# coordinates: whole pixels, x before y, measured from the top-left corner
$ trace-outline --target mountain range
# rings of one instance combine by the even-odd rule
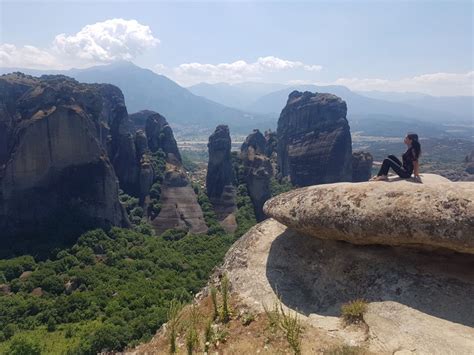
[[[375,91],[355,92],[343,86],[291,85],[272,83],[246,82],[235,84],[220,83],[214,84],[202,83],[185,88],[165,76],[137,66],[130,62],[117,62],[112,64],[91,67],[86,69],[73,69],[62,71],[45,71],[20,68],[0,68],[0,74],[18,71],[28,74],[38,76],[45,74],[61,74],[70,76],[81,82],[92,83],[108,83],[116,85],[122,90],[129,114],[145,109],[153,110],[165,116],[179,135],[195,135],[201,133],[207,133],[218,124],[228,124],[233,133],[247,133],[254,128],[264,129],[275,128],[281,109],[285,106],[289,93],[294,90],[329,93],[335,94],[345,100],[348,106],[348,118],[353,131],[362,131],[366,134],[375,135],[396,135],[407,130],[416,130],[425,135],[442,135],[454,130],[457,135],[472,138],[473,134],[474,100],[473,96],[436,97],[418,93],[400,93]],[[452,129],[446,124],[459,126]]]

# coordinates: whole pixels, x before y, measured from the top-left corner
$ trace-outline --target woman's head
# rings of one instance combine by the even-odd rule
[[[417,159],[420,156],[421,152],[421,146],[419,142],[419,138],[417,134],[415,133],[408,133],[405,138],[404,141],[404,143],[413,148],[415,153]]]

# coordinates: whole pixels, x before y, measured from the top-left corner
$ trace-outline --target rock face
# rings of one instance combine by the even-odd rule
[[[373,158],[371,154],[367,152],[354,152],[352,155],[352,182],[362,182],[367,181],[371,178],[371,174],[373,162]]]
[[[254,130],[254,132],[247,137],[241,148],[241,157],[244,167],[244,175],[248,191],[253,204],[257,221],[263,221],[266,217],[263,211],[263,204],[271,197],[270,180],[273,174],[272,166],[269,158],[265,155],[266,141],[262,133],[258,130]]]
[[[195,194],[189,182],[185,173],[181,167],[172,166],[168,166],[163,183],[161,187],[161,195],[160,202],[162,206],[161,210],[157,217],[150,221],[159,235],[168,229],[176,228],[186,230],[192,233],[206,233],[208,229],[205,223],[202,211]]]
[[[467,254],[435,254],[410,248],[382,246],[360,246],[332,240],[325,240],[306,236],[286,227],[273,219],[267,219],[250,230],[236,242],[227,254],[223,265],[217,274],[228,274],[233,290],[242,302],[262,313],[264,305],[271,307],[278,295],[285,308],[298,312],[301,319],[325,331],[328,336],[340,338],[349,345],[366,346],[370,351],[379,354],[471,354],[474,347],[474,275],[474,256]],[[368,302],[368,312],[363,316],[368,330],[345,327],[339,318],[341,304],[361,298]]]
[[[278,161],[281,177],[289,176],[294,186],[304,186],[352,180],[352,154],[350,129],[346,118],[347,108],[346,103],[336,95],[295,91],[290,94],[286,105],[282,111],[278,123],[277,133],[278,141]]]
[[[167,161],[173,164],[181,164],[181,157],[171,128],[165,118],[159,114],[151,111],[145,111],[148,115],[146,122],[145,130],[148,141],[148,146],[151,151],[155,152],[160,148],[166,155]]]
[[[396,179],[389,182],[371,182],[355,184],[347,183],[313,186],[294,190],[276,197],[266,203],[264,210],[267,215],[302,233],[322,239],[342,240],[358,245],[380,244],[428,249],[442,248],[464,253],[474,254],[474,183],[466,182],[452,182],[437,175],[424,174],[422,184]]]
[[[120,142],[120,125],[126,111],[120,90],[112,85],[82,84],[63,76],[45,76],[38,78],[16,73],[0,77],[0,137],[4,138],[0,144],[0,226],[3,236],[13,236],[23,234],[37,234],[56,227],[61,218],[67,217],[81,228],[102,227],[129,224],[126,215],[118,200],[118,187],[117,178],[107,152],[118,159],[121,155]]]
[[[465,161],[466,167],[465,171],[469,174],[474,174],[474,151],[472,151],[467,157],[466,155]]]
[[[154,178],[157,173],[153,171],[151,155],[161,150],[165,155],[166,164],[164,177],[161,186],[161,194],[160,199],[161,209],[157,217],[150,216],[150,221],[158,235],[169,229],[175,228],[184,229],[192,233],[206,233],[208,229],[205,223],[202,210],[199,204],[182,165],[180,153],[172,130],[164,116],[152,111],[144,110],[129,116],[133,125],[137,130],[135,134],[135,145],[138,156],[140,169],[139,179],[140,197],[145,200],[150,191]]]
[[[218,219],[227,232],[234,232],[237,227],[235,217],[235,213],[237,209],[235,201],[236,195],[235,187],[233,185],[233,170],[231,152],[231,140],[228,126],[221,125],[216,128],[214,133],[210,136],[208,145],[209,157],[206,180],[206,186],[207,194],[214,208]]]

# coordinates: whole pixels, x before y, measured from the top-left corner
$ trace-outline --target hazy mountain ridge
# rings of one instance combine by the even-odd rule
[[[378,114],[408,117],[432,122],[437,121],[444,123],[448,121],[465,121],[472,120],[474,113],[474,97],[468,96],[437,97],[415,92],[407,92],[403,93],[375,91],[353,91],[344,86],[334,85],[323,86],[315,85],[291,85],[256,83],[247,83],[255,85],[260,84],[260,90],[248,90],[246,83],[232,84],[221,83],[215,84],[201,83],[188,88],[191,92],[218,102],[225,103],[225,105],[252,112],[261,113],[279,113],[284,104],[289,93],[294,90],[331,93],[342,97],[351,108],[349,114],[363,115],[370,114]],[[253,97],[253,102],[248,98]]]
[[[201,128],[213,128],[220,123],[225,123],[236,129],[258,125],[258,122],[269,120],[267,115],[251,114],[214,102],[206,98],[197,96],[168,78],[155,73],[150,70],[141,68],[129,62],[119,62],[108,65],[96,66],[85,69],[74,69],[62,71],[53,70],[47,71],[18,68],[0,68],[0,74],[18,71],[28,74],[38,76],[46,74],[61,74],[70,76],[81,82],[92,83],[108,83],[118,86],[123,92],[129,112],[135,112],[145,109],[154,110],[165,116],[175,125],[197,125]]]

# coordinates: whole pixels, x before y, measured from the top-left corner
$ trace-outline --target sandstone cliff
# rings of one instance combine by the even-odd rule
[[[4,138],[0,148],[0,227],[4,236],[23,234],[37,234],[55,228],[64,216],[75,222],[79,228],[102,227],[128,224],[124,211],[118,200],[118,182],[107,152],[120,156],[118,140],[121,121],[126,111],[120,90],[110,85],[82,84],[63,76],[45,76],[38,78],[16,73],[0,77],[0,94],[2,98],[0,108],[0,137]]]
[[[235,188],[232,183],[234,179],[231,152],[231,140],[228,126],[221,125],[216,127],[214,133],[210,136],[208,145],[209,157],[206,180],[206,186],[207,194],[215,210],[217,217],[224,229],[228,232],[234,232],[237,226],[235,218],[236,206],[236,193]]]
[[[258,130],[254,130],[254,132],[247,137],[241,148],[241,157],[244,167],[244,177],[250,197],[252,201],[257,221],[263,221],[266,217],[263,211],[263,204],[271,197],[270,184],[270,180],[273,174],[272,166],[269,158],[265,155],[266,145],[266,140],[262,133]]]
[[[159,203],[161,208],[157,216],[149,215],[150,221],[156,232],[160,234],[168,229],[175,228],[185,229],[193,233],[205,233],[208,229],[204,221],[203,213],[181,162],[181,156],[172,129],[165,118],[158,113],[152,111],[144,110],[129,116],[134,129],[138,129],[135,134],[135,147],[140,168],[139,176],[140,196],[143,201],[147,201],[147,197],[153,184],[157,182],[158,175],[163,176],[160,186],[160,194]],[[154,171],[152,162],[154,158],[153,154],[163,152],[166,163],[162,171]]]
[[[352,157],[352,182],[360,182],[367,181],[371,178],[372,172],[373,158],[371,154],[367,152],[353,152]]]
[[[228,275],[235,295],[246,305],[262,313],[264,305],[272,305],[278,295],[285,308],[297,312],[306,324],[316,327],[332,339],[337,338],[349,345],[358,345],[378,354],[470,354],[474,346],[474,273],[473,238],[474,234],[473,183],[451,183],[440,177],[424,174],[424,185],[397,180],[389,182],[344,183],[309,187],[282,194],[267,202],[265,210],[288,226],[270,218],[254,227],[234,244],[227,254],[223,265],[215,275]],[[365,299],[368,303],[367,311],[363,316],[364,326],[348,328],[340,318],[340,305],[356,299]],[[406,194],[412,197],[410,201],[402,202]],[[450,248],[464,253],[449,252]]]
[[[289,176],[294,186],[303,186],[352,180],[352,153],[350,128],[346,118],[347,108],[346,103],[336,95],[295,91],[290,94],[286,105],[283,109],[279,118],[277,131],[278,141],[278,161],[281,177]]]

